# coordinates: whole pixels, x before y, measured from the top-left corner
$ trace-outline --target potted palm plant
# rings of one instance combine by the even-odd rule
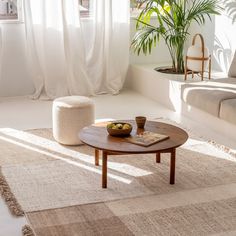
[[[211,19],[211,15],[220,14],[220,8],[218,0],[142,0],[139,4],[139,6],[143,6],[143,8],[137,19],[136,27],[137,31],[132,40],[131,47],[138,55],[142,52],[146,55],[151,53],[152,49],[156,45],[160,38],[163,38],[169,51],[172,61],[172,68],[165,71],[168,73],[184,73],[184,49],[187,38],[189,34],[189,28],[194,21],[200,25],[204,24],[207,17]]]

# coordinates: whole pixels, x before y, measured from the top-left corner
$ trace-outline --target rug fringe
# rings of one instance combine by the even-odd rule
[[[210,144],[214,146],[220,150],[225,151],[223,152],[227,153],[233,157],[236,158],[236,152],[235,152],[230,148],[224,145],[219,144],[214,141],[208,141]]]
[[[23,216],[24,214],[24,212],[11,191],[11,190],[5,178],[2,173],[1,168],[0,166],[0,193],[8,206],[11,213],[15,216]]]
[[[25,236],[35,236],[35,235],[32,229],[29,225],[26,225],[22,227],[22,235]]]

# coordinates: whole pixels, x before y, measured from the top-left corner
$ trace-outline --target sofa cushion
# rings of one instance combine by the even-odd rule
[[[182,85],[181,90],[182,88],[182,99],[188,104],[198,108],[218,117],[219,115],[221,102],[228,99],[236,98],[236,79],[223,79],[225,80],[207,81],[206,81],[194,83]]]
[[[220,118],[225,120],[231,123],[236,124],[236,99],[230,99],[222,101],[220,109]]]
[[[228,74],[229,77],[235,77],[236,79],[236,51],[234,55],[234,56],[229,69]]]

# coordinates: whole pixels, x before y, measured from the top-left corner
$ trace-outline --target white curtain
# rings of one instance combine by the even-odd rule
[[[34,98],[39,98],[43,92],[50,99],[61,96],[70,95],[86,95],[86,96],[103,93],[109,93],[116,94],[122,88],[128,67],[129,57],[129,1],[125,0],[90,0],[90,17],[84,17],[80,16],[78,4],[78,0],[25,0],[25,20],[28,55],[28,62],[29,66],[35,86],[35,91]]]

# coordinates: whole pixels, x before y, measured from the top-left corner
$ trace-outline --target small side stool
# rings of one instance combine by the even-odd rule
[[[53,135],[56,141],[62,144],[67,145],[78,145],[82,143],[79,138],[79,133],[81,129],[94,123],[94,103],[90,98],[82,96],[69,96],[65,97],[58,98],[53,101]]]

